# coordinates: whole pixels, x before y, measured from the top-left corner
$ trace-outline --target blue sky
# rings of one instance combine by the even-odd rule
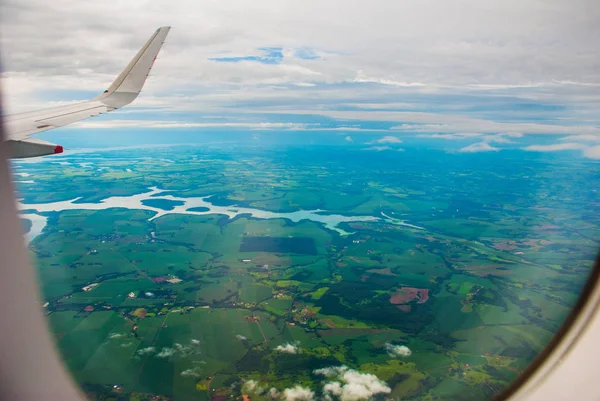
[[[133,129],[182,131],[178,136],[218,130],[275,131],[279,133],[316,131],[341,136],[361,134],[382,137],[387,135],[444,141],[478,152],[495,151],[512,146],[536,146],[537,151],[558,151],[562,149],[591,158],[600,157],[600,50],[594,41],[600,36],[600,6],[593,0],[474,1],[382,1],[276,1],[199,3],[187,0],[171,4],[140,1],[91,3],[60,0],[49,3],[39,0],[21,4],[15,0],[8,0],[0,6],[5,19],[0,31],[4,58],[3,86],[8,94],[4,100],[9,114],[89,98],[105,89],[157,26],[172,25],[172,30],[141,96],[128,108],[66,128],[72,132],[95,131],[123,134]]]

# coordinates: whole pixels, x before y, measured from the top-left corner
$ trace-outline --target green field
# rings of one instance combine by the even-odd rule
[[[258,209],[262,213],[284,213],[287,217],[268,218],[239,214],[230,219],[224,214],[166,214],[149,221],[155,212],[122,207],[99,210],[70,210],[43,212],[49,223],[29,247],[36,260],[47,318],[59,349],[75,379],[97,400],[148,399],[157,395],[178,400],[241,400],[247,394],[254,401],[272,400],[267,391],[272,388],[280,392],[298,385],[311,389],[321,399],[325,382],[339,380],[318,375],[314,370],[344,366],[361,374],[374,374],[390,391],[377,397],[432,401],[492,397],[518,376],[548,342],[572,308],[589,272],[600,230],[591,208],[591,197],[576,189],[593,182],[583,166],[572,175],[562,161],[548,162],[531,156],[529,173],[516,174],[498,153],[479,169],[456,162],[457,154],[421,152],[372,157],[358,151],[340,159],[341,149],[313,147],[308,158],[305,148],[277,148],[270,155],[253,148],[188,148],[172,153],[157,149],[108,152],[94,162],[110,170],[79,169],[75,165],[20,165],[40,182],[23,192],[23,203],[47,203],[81,198],[74,203],[98,202],[112,196],[131,196],[159,187],[178,200],[150,198],[150,203],[166,209],[202,197],[213,207]],[[319,209],[322,216],[340,215],[358,219],[333,226],[293,216]],[[423,229],[400,225],[401,220]]]

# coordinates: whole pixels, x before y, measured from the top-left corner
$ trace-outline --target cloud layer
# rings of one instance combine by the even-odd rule
[[[89,128],[116,129],[150,120],[145,127],[209,129],[217,125],[233,129],[328,130],[372,130],[446,134],[469,133],[492,134],[506,132],[600,135],[600,72],[597,68],[600,52],[595,39],[600,36],[600,7],[595,0],[547,3],[543,1],[461,0],[385,1],[333,0],[325,5],[315,0],[300,2],[269,0],[198,3],[192,0],[147,5],[136,2],[27,1],[7,0],[0,5],[3,18],[0,37],[3,53],[3,87],[7,93],[5,106],[10,113],[86,99],[106,88],[157,26],[168,24],[174,26],[140,98],[131,106],[108,117],[83,123]]]
[[[569,143],[564,143],[545,145],[531,145],[524,148],[524,150],[530,151],[545,152],[549,152],[569,150],[578,150],[586,148],[586,146],[578,143],[573,143],[567,142]]]

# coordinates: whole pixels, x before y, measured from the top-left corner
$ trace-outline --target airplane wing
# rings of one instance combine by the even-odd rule
[[[37,133],[66,125],[101,114],[110,112],[131,103],[140,93],[148,75],[171,27],[160,27],[151,37],[106,91],[93,99],[73,104],[7,116],[2,117],[5,128],[6,140],[9,147],[11,157],[16,158],[34,157],[63,152],[62,146],[28,137]]]

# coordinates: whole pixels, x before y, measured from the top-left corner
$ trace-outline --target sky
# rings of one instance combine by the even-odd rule
[[[593,0],[417,0],[239,1],[193,1],[162,2],[141,0],[88,2],[69,0],[4,0],[0,6],[3,104],[7,114],[88,99],[105,90],[156,28],[165,25],[173,26],[141,96],[125,109],[77,124],[73,129],[124,132],[137,129],[199,130],[226,129],[256,131],[330,131],[351,144],[356,133],[398,137],[409,136],[463,142],[465,152],[494,152],[529,135],[546,138],[527,146],[529,151],[571,151],[589,158],[600,158],[600,24],[600,2]]]

